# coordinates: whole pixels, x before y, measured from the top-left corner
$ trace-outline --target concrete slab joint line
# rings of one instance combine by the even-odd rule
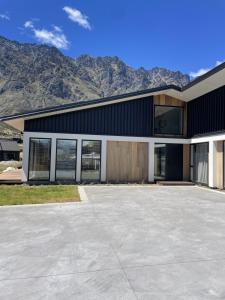
[[[83,202],[88,202],[89,200],[87,195],[85,191],[85,188],[82,186],[78,186],[78,191],[80,196],[80,200]]]

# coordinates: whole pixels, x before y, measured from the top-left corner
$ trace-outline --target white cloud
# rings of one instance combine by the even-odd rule
[[[190,72],[190,74],[189,75],[193,78],[195,78],[202,75],[206,73],[211,69],[208,68],[202,68],[197,71],[195,72]]]
[[[190,74],[189,74],[191,78],[195,78],[200,76],[206,73],[212,69],[213,68],[200,68],[198,71],[194,72],[190,72]],[[225,60],[220,61],[219,59],[218,62],[217,60],[214,66],[215,67],[223,63]]]
[[[62,30],[59,26],[53,25],[53,29],[58,32],[62,32]]]
[[[59,33],[55,31],[49,31],[45,29],[40,29],[42,30],[36,29],[34,29],[34,34],[37,39],[41,42],[45,43],[50,44],[60,49],[68,49],[69,42],[68,41],[66,37],[63,33]]]
[[[29,20],[30,21],[26,21],[24,24],[24,27],[27,28],[34,28],[33,23],[33,22]]]
[[[10,17],[6,14],[0,14],[0,19],[6,20],[9,21],[10,19]]]
[[[224,61],[225,60],[219,61],[220,60],[216,61],[216,64],[215,65],[217,66],[223,63]]]
[[[60,27],[54,25],[52,30],[43,29],[39,29],[34,26],[33,21],[32,21],[29,20],[25,22],[24,27],[29,29],[33,32],[34,36],[38,41],[43,43],[52,45],[60,49],[68,49],[69,43],[65,35]]]
[[[64,6],[63,9],[67,14],[70,20],[74,22],[79,24],[81,26],[86,29],[91,30],[91,26],[88,20],[88,17],[80,12],[80,11],[74,8],[68,6]]]

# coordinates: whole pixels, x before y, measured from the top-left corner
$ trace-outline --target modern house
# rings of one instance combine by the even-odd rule
[[[28,182],[62,182],[66,181],[79,182],[153,182],[157,180],[188,180],[214,188],[225,188],[224,168],[225,118],[225,62],[206,74],[198,78],[182,88],[173,85],[90,101],[86,101],[28,112],[1,118],[1,120],[19,130],[24,132],[23,181]]]
[[[7,139],[0,139],[0,161],[5,161],[14,160],[18,161],[20,157],[20,152],[19,147],[16,141],[11,140]]]

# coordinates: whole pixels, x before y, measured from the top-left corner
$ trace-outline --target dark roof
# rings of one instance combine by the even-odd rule
[[[202,81],[208,78],[218,72],[224,69],[225,67],[225,62],[223,63],[222,63],[216,67],[212,69],[206,73],[202,75],[197,77],[197,78],[193,80],[181,89],[183,91],[188,89]]]
[[[6,139],[0,139],[0,151],[11,151],[15,152],[19,151],[19,148],[17,142],[15,141],[10,140]]]
[[[62,110],[70,109],[71,108],[84,107],[88,105],[92,105],[95,104],[108,102],[113,101],[115,101],[119,99],[124,99],[129,97],[141,95],[145,96],[145,94],[172,89],[179,91],[181,91],[181,88],[177,86],[173,85],[169,85],[167,86],[166,86],[155,88],[138,91],[133,92],[120,95],[112,96],[104,98],[97,99],[85,101],[79,101],[75,103],[71,103],[52,107],[42,108],[37,110],[29,111],[22,113],[18,113],[18,114],[1,117],[0,116],[0,121],[10,120],[11,119],[29,116],[37,115],[43,113],[54,112]]]

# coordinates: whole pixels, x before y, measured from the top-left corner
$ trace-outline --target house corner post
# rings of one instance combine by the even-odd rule
[[[148,144],[148,182],[154,182],[154,141],[150,141]]]
[[[214,141],[209,141],[209,156],[208,175],[209,187],[214,188],[216,187],[216,142]]]

